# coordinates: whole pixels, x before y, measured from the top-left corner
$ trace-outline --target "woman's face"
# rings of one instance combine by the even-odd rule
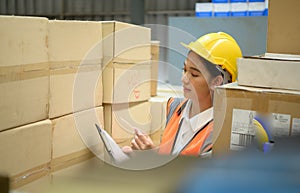
[[[184,63],[183,73],[182,78],[181,80],[183,84],[183,88],[184,96],[194,101],[202,101],[208,97],[211,97],[210,93],[209,84],[211,77],[207,70],[203,64],[203,63],[197,54],[193,52],[189,52],[187,58]]]

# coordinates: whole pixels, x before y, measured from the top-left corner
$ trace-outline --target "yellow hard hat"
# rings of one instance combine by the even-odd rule
[[[231,76],[233,83],[236,79],[237,75],[237,71],[236,62],[237,58],[242,57],[242,53],[240,48],[236,41],[235,41],[233,37],[226,33],[222,32],[218,32],[216,33],[210,33],[202,36],[194,42],[189,43],[188,45],[181,43],[184,46],[212,63],[220,66],[221,68],[226,70]]]

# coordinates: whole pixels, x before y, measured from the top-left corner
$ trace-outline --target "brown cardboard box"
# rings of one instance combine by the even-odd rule
[[[299,125],[300,117],[300,92],[295,91],[272,89],[264,89],[252,87],[237,86],[237,84],[235,83],[230,84],[217,87],[214,96],[214,126],[213,139],[214,143],[213,152],[215,155],[220,154],[225,154],[240,147],[242,147],[253,140],[254,134],[250,127],[250,123],[251,121],[249,117],[253,117],[257,113],[267,113],[272,115],[272,119],[273,127],[271,131],[276,143],[276,137],[294,135],[299,134],[300,129]]]
[[[45,119],[48,117],[48,103],[49,81],[49,72],[47,50],[47,44],[46,40],[48,20],[46,18],[34,17],[0,16],[0,23],[1,27],[0,32],[0,91],[0,123],[1,121],[0,131],[11,128]]]
[[[159,46],[160,42],[158,41],[151,41],[151,96],[156,96],[157,94],[157,87],[158,75],[159,53]]]
[[[264,56],[258,57],[246,57],[238,59],[238,85],[248,86],[283,89],[300,90],[300,78],[299,74],[300,70],[300,55],[273,54],[266,53]]]
[[[103,90],[101,72],[101,65],[95,65],[91,66],[85,66],[75,67],[65,66],[65,68],[51,69],[50,72],[50,89],[49,112],[49,117],[53,118],[72,113],[103,105],[102,104],[102,100]]]
[[[102,22],[103,29],[102,27],[103,36],[103,47],[106,49],[103,49],[104,59],[104,65],[108,64],[112,60],[116,62],[141,61],[147,61],[151,60],[151,30],[148,28],[136,25],[126,23],[122,22],[112,21],[106,21]]]
[[[42,121],[20,127],[5,131],[0,132],[0,153],[1,157],[0,162],[0,172],[8,174],[11,178],[12,187],[17,187],[21,185],[29,182],[36,179],[49,173],[49,165],[51,158],[51,146],[52,140],[51,133],[51,128],[52,128],[50,119]]]
[[[103,102],[112,104],[113,103],[122,103],[142,101],[148,100],[150,97],[150,90],[151,68],[149,63],[138,63],[140,64],[132,63],[112,63],[103,70]]]
[[[48,42],[49,48],[50,76],[50,90],[49,113],[50,118],[58,117],[64,115],[74,112],[80,111],[102,105],[102,90],[101,69],[103,53],[102,52],[102,26],[100,22],[80,21],[59,21],[55,20],[49,22]]]
[[[268,21],[267,44],[267,52],[271,53],[294,54],[300,54],[300,36],[298,35],[300,30],[300,22],[297,21],[300,15],[299,9],[300,5],[300,1],[296,0],[287,0],[283,1],[273,0],[269,0],[268,15]]]
[[[52,158],[51,163],[51,170],[54,171],[74,164],[90,158],[94,156],[93,152],[99,154],[99,155],[103,153],[103,147],[99,136],[95,126],[96,122],[97,123],[104,126],[103,110],[103,106],[83,111],[57,118],[52,120],[53,128]]]
[[[112,137],[119,144],[127,140],[131,139],[134,135],[134,128],[138,128],[143,132],[149,134],[151,126],[150,104],[148,101],[138,102],[118,104],[104,104],[104,112],[105,124],[104,128]]]

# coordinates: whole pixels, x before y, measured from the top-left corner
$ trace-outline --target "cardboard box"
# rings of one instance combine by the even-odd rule
[[[99,154],[99,155],[103,153],[103,147],[99,136],[95,126],[96,122],[97,124],[104,125],[103,111],[103,107],[99,107],[83,111],[57,118],[52,120],[53,128],[52,158],[51,163],[51,170],[54,171],[74,164],[90,158],[94,156],[93,152]]]
[[[101,22],[80,21],[49,20],[48,41],[48,49],[49,60],[51,64],[51,68],[55,68],[57,65],[61,65],[66,66],[62,62],[67,62],[75,65],[79,65],[80,63],[87,64],[98,64],[102,62],[103,54],[101,40],[102,42],[102,27]]]
[[[149,100],[151,107],[151,125],[150,136],[152,140],[155,145],[159,145],[161,141],[161,137],[163,133],[165,128],[166,118],[166,109],[168,98],[166,97],[160,97],[156,96],[158,97],[153,97]]]
[[[52,131],[51,121],[49,120],[42,121],[20,127],[5,131],[0,132],[0,153],[1,157],[0,162],[0,173],[5,174],[10,175],[12,187],[16,187],[34,180],[49,173],[49,164],[51,159],[51,155]]]
[[[295,135],[294,134],[300,131],[299,125],[300,111],[300,92],[294,91],[274,89],[264,89],[253,87],[247,87],[239,86],[235,83],[224,85],[216,88],[214,95],[214,125],[213,140],[214,144],[213,151],[214,155],[229,153],[231,149],[234,150],[238,147],[242,148],[253,141],[254,133],[250,126],[251,118],[257,113],[267,113],[272,116],[273,127],[271,131],[276,143],[276,137]]]
[[[156,96],[157,94],[157,85],[158,77],[159,53],[159,46],[160,42],[158,41],[151,41],[151,96]]]
[[[148,134],[150,133],[151,123],[150,104],[147,100],[143,102],[126,103],[120,104],[104,104],[104,114],[105,124],[104,128],[112,137],[117,143],[121,143],[132,138],[134,135],[134,128],[138,128],[143,132]]]
[[[147,63],[141,63],[137,64],[133,63],[112,63],[106,67],[103,71],[103,103],[107,103],[111,104],[116,103],[124,103],[142,101],[148,100],[150,98],[150,94],[151,82],[150,83],[151,75],[151,68],[150,64],[146,62]]]
[[[83,66],[77,67],[65,66],[65,68],[61,68],[55,69],[50,70],[50,88],[49,111],[49,117],[53,118],[72,113],[103,105],[102,104],[103,90],[101,72],[101,65],[95,65],[91,66]]]
[[[151,60],[151,32],[150,28],[140,26],[126,23],[122,22],[112,21],[106,21],[102,22],[103,29],[102,27],[103,36],[103,46],[105,49],[103,50],[104,58],[104,65],[108,64],[112,60],[116,62],[141,61],[147,61]]]
[[[22,125],[42,120],[48,118],[48,103],[49,81],[49,73],[46,38],[47,32],[47,25],[48,21],[46,18],[30,17],[0,16],[0,23],[1,27],[0,32],[0,91],[0,123],[1,121],[0,131],[16,127]]]
[[[259,87],[285,89],[300,90],[300,84],[299,86],[300,78],[299,74],[300,70],[300,55],[294,55],[274,54],[270,54],[266,53],[265,56],[259,57],[246,57],[238,59],[238,83],[239,85]]]
[[[300,54],[300,36],[297,34],[300,30],[300,23],[296,21],[300,15],[299,9],[300,3],[298,0],[289,0],[283,1],[273,0],[269,0],[268,14],[267,47],[267,52],[271,53],[294,54]]]
[[[0,40],[1,41],[0,48],[0,66],[17,66],[27,64],[35,64],[44,63],[48,61],[47,50],[47,31],[48,19],[41,17],[31,17],[9,16],[0,16],[1,33]]]

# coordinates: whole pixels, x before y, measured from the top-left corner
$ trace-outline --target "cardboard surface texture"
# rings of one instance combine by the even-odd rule
[[[52,171],[68,166],[80,161],[88,159],[92,156],[92,152],[99,154],[99,155],[103,153],[103,147],[100,138],[96,129],[95,124],[98,123],[101,125],[104,125],[103,111],[103,107],[98,107],[91,109],[87,110],[68,115],[52,120],[53,126],[53,135],[52,152],[52,156],[51,167]]]
[[[23,180],[28,180],[33,177],[39,173],[47,173],[49,169],[47,165],[50,163],[51,157],[51,145],[52,141],[51,132],[51,120],[46,120],[31,124],[9,130],[0,132],[0,152],[1,156],[0,163],[0,169],[1,173],[5,173],[9,175],[12,179],[12,184],[18,183],[22,183]]]
[[[285,89],[300,90],[300,84],[299,86],[300,78],[299,74],[300,70],[300,55],[294,56],[274,54],[267,54],[262,57],[246,57],[238,59],[238,83],[239,85],[259,87]]]
[[[296,21],[298,20],[300,14],[299,10],[300,2],[297,0],[287,0],[283,1],[273,0],[269,0],[268,15],[268,21],[267,44],[267,52],[271,53],[294,54],[300,54],[300,36],[298,35],[300,30],[300,23]]]
[[[275,89],[264,89],[252,87],[239,86],[235,83],[230,84],[217,87],[214,97],[214,125],[213,140],[214,144],[213,151],[214,154],[224,154],[229,153],[232,146],[236,141],[232,141],[232,128],[234,127],[240,130],[247,130],[247,131],[240,136],[239,142],[250,142],[253,138],[253,134],[249,133],[248,126],[252,113],[267,113],[275,119],[279,118],[278,120],[274,120],[274,124],[271,132],[275,138],[275,144],[276,142],[276,137],[287,136],[293,135],[299,132],[299,126],[297,122],[300,116],[300,92]],[[244,113],[246,117],[239,118]],[[243,146],[247,144],[239,144]]]
[[[130,61],[149,61],[151,58],[151,30],[148,28],[126,23],[114,21],[106,21],[102,22],[103,29],[102,27],[103,38],[103,47],[106,47],[103,51],[104,56],[107,60],[103,61],[105,65],[109,63],[112,59],[117,62]]]
[[[57,63],[66,62],[73,62],[75,66],[75,64],[82,61],[84,58],[86,64],[93,63],[100,64],[103,57],[102,52],[102,43],[101,45],[102,37],[102,29],[101,22],[81,21],[70,21],[54,20],[50,20],[49,23],[48,41],[48,45],[49,51],[48,50],[49,58],[49,62],[59,62]]]
[[[0,39],[1,43],[0,48],[0,110],[0,123],[1,121],[0,131],[11,128],[45,119],[47,120],[49,83],[49,68],[47,63],[48,59],[47,52],[47,25],[48,21],[46,18],[30,17],[0,16],[0,22],[1,26],[0,33]],[[20,30],[23,33],[20,35]]]
[[[151,81],[150,83],[151,75],[151,68],[149,63],[142,63],[138,64],[128,63],[112,63],[103,70],[103,103],[111,103],[109,104],[118,103],[122,103],[142,101],[148,100],[150,97],[150,93]]]
[[[0,46],[0,66],[17,66],[25,64],[31,64],[44,63],[48,61],[46,42],[47,40],[47,29],[48,19],[40,17],[29,17],[7,16],[0,16],[1,33],[0,38],[1,43]]]
[[[101,65],[96,65],[92,66],[69,67],[50,70],[50,88],[49,111],[49,117],[53,118],[68,114],[74,112],[76,112],[103,105],[102,104],[102,99],[103,89],[101,73]]]
[[[132,138],[134,135],[134,128],[138,128],[143,132],[148,134],[150,133],[151,123],[150,104],[148,101],[140,102],[118,104],[104,104],[104,112],[105,124],[104,128],[112,137],[117,143],[120,143],[127,140]]]

